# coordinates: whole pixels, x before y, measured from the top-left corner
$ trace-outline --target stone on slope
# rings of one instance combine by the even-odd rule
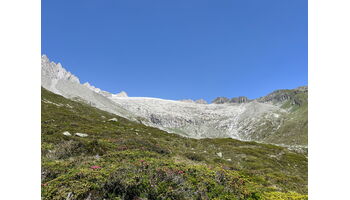
[[[67,131],[66,131],[62,133],[63,135],[67,136],[71,136],[71,134]]]
[[[88,137],[88,134],[84,133],[75,133],[76,136],[83,137]]]

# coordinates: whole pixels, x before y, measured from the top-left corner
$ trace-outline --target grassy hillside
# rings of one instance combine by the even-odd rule
[[[250,134],[252,140],[259,141],[263,141],[267,143],[279,144],[294,145],[300,145],[307,146],[308,142],[308,95],[307,91],[300,91],[297,89],[292,90],[279,90],[272,93],[260,99],[260,101],[267,102],[271,102],[276,104],[280,104],[282,108],[283,108],[289,111],[286,113],[279,113],[279,118],[272,120],[268,118],[262,121]]]
[[[42,88],[42,199],[212,199],[307,199],[307,156],[277,146],[229,139],[190,139],[139,124],[75,101],[67,100]],[[75,136],[76,132],[88,134],[86,137]],[[71,136],[63,135],[64,130],[70,132]]]

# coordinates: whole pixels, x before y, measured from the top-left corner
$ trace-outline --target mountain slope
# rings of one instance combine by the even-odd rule
[[[194,139],[183,137],[137,123],[93,107],[85,103],[70,100],[50,92],[42,87],[42,195],[43,199],[192,199],[307,199],[307,159],[306,155],[273,145],[239,141],[234,139]]]
[[[202,101],[195,102],[191,100],[180,101],[166,100],[157,98],[139,97],[128,97],[124,91],[119,94],[112,94],[90,85],[90,83],[80,84],[79,79],[64,69],[61,65],[49,61],[47,57],[43,55],[42,60],[42,86],[47,89],[55,93],[71,99],[83,101],[95,107],[140,123],[191,138],[233,138],[248,141],[255,141],[276,144],[293,147],[307,147],[307,87],[302,87],[291,90],[278,90],[266,96],[253,100],[249,100],[245,97],[238,97],[230,99],[225,97],[221,97],[214,100],[212,104],[206,104]]]
[[[122,108],[108,98],[108,96],[112,96],[112,94],[94,87],[87,83],[81,85],[78,78],[67,71],[62,67],[60,63],[56,64],[56,63],[50,61],[46,55],[43,55],[41,59],[41,84],[44,88],[57,94],[59,94],[67,98],[70,98],[75,100],[82,101],[100,109],[113,113],[127,117],[130,119],[134,119],[134,115],[126,110]]]

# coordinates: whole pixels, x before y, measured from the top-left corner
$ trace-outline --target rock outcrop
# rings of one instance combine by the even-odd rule
[[[269,94],[268,95],[257,99],[258,102],[266,103],[270,103],[279,104],[289,101],[294,105],[300,105],[307,102],[308,87],[307,86],[304,86],[293,89],[277,90]]]
[[[226,97],[218,97],[216,98],[212,101],[212,103],[217,104],[222,104],[227,103],[231,100]]]
[[[136,120],[133,114],[123,108],[122,108],[110,99],[114,96],[111,93],[104,91],[89,84],[90,83],[81,84],[78,78],[63,68],[60,63],[56,64],[56,63],[50,61],[47,56],[43,55],[41,59],[41,85],[46,89],[52,92],[63,96],[67,98],[77,100],[106,111],[126,117],[132,120]]]
[[[114,94],[111,96],[116,97],[128,97],[128,94],[124,91],[119,92],[121,93]]]
[[[249,99],[248,98],[244,96],[239,96],[241,97],[236,97],[232,98],[229,102],[232,103],[245,103],[249,102]]]

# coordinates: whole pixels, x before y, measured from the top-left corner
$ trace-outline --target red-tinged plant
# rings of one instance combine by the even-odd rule
[[[100,169],[102,167],[98,166],[94,165],[96,166],[92,166],[89,168],[94,169]]]

